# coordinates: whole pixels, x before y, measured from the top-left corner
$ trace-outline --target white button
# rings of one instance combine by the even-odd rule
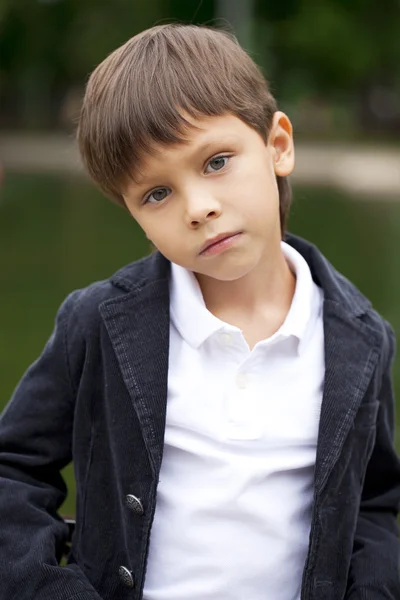
[[[237,386],[241,389],[245,389],[247,386],[247,379],[246,374],[242,373],[238,373],[236,377],[236,382]]]
[[[222,333],[220,337],[222,343],[226,346],[233,346],[234,342],[233,338],[230,334],[226,333]]]

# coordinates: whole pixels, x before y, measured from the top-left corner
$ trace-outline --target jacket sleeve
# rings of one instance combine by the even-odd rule
[[[58,564],[67,535],[67,527],[57,513],[67,493],[65,483],[59,471],[72,460],[72,435],[75,391],[73,381],[84,360],[85,346],[81,330],[74,314],[75,299],[80,292],[74,292],[65,300],[58,313],[54,330],[39,359],[27,370],[0,419],[0,563],[1,599],[14,600],[102,600],[77,565],[73,564],[61,568]],[[74,360],[69,361],[68,356],[72,356]]]
[[[346,600],[398,600],[400,596],[400,545],[397,519],[400,503],[400,464],[394,445],[394,431],[395,427],[394,410],[394,400],[391,376],[391,370],[395,349],[395,337],[390,327],[387,323],[388,352],[385,361],[379,398],[380,405],[378,413],[375,445],[368,465],[364,483],[348,581]]]

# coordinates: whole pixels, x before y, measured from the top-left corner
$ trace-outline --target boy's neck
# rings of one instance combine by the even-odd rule
[[[257,342],[269,337],[275,333],[283,323],[291,306],[296,284],[296,279],[289,266],[279,245],[275,256],[268,256],[269,260],[261,262],[252,272],[238,280],[232,281],[220,281],[200,274],[196,276],[200,286],[207,309],[218,318],[241,329],[251,349]]]

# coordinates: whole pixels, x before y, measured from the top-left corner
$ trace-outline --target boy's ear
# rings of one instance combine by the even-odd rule
[[[268,141],[268,142],[273,154],[274,166],[275,174],[282,177],[290,175],[294,169],[295,159],[292,124],[286,114],[280,111],[274,113]]]

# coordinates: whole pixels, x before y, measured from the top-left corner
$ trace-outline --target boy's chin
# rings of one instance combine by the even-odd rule
[[[205,278],[214,280],[223,283],[223,282],[230,283],[240,280],[250,274],[254,267],[247,265],[239,265],[225,265],[220,268],[198,271],[194,271],[195,275],[199,279]]]

